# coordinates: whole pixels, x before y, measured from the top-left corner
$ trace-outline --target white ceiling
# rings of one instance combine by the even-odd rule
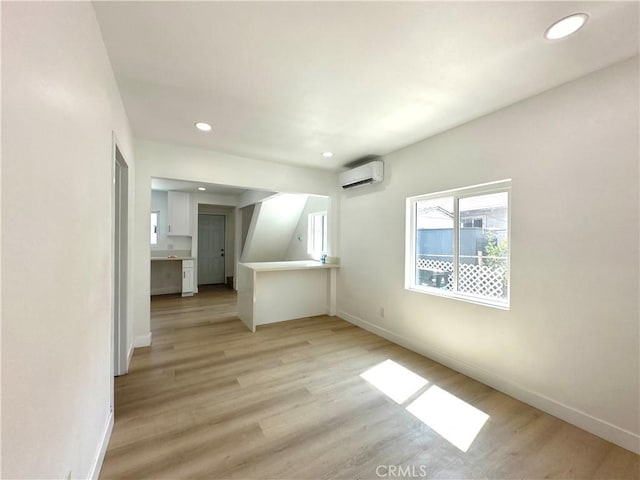
[[[638,54],[639,2],[94,2],[97,16],[134,133],[141,138],[199,147],[248,157],[322,168],[336,168],[367,155],[382,155],[611,64]],[[590,14],[589,23],[574,36],[554,42],[543,39],[543,31],[554,21],[577,11]],[[207,121],[215,127],[209,134],[196,131],[194,121]],[[319,155],[328,149],[336,154],[329,160]]]
[[[171,179],[155,178],[151,178],[151,190],[171,191],[194,192],[201,192],[197,189],[203,186],[206,190],[200,193],[205,193],[232,196],[238,196],[246,192],[247,188],[241,188],[224,185],[215,184],[200,182],[195,182]]]

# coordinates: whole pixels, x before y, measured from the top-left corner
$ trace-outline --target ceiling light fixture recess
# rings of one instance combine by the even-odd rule
[[[589,17],[586,13],[576,13],[558,20],[545,30],[544,36],[546,39],[555,40],[564,38],[574,33],[584,26]]]
[[[212,130],[212,126],[209,124],[205,122],[197,122],[194,124],[197,129],[201,131],[207,132]]]
[[[326,151],[321,154],[321,155],[326,158],[329,158],[333,156],[333,153],[329,151]]]
[[[198,187],[198,190],[201,191],[206,191],[206,188],[204,187]]]

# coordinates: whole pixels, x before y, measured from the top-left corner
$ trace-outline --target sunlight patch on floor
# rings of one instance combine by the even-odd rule
[[[467,451],[490,416],[455,396],[438,387],[433,385],[407,407],[408,411],[436,432],[463,452]]]
[[[401,404],[423,387],[428,384],[428,381],[419,375],[391,360],[389,359],[375,366],[360,374],[360,377],[382,392],[397,403]]]

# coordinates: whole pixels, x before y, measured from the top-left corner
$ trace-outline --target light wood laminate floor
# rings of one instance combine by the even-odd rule
[[[100,478],[323,479],[428,478],[454,479],[471,478],[563,478],[639,479],[640,457],[449,369],[335,317],[322,316],[262,326],[253,335],[237,320],[235,292],[221,287],[209,287],[190,299],[172,295],[152,298],[153,346],[135,350],[129,374],[116,379],[115,424]],[[466,412],[489,416],[465,453],[409,412],[408,406],[431,390],[443,394],[457,408],[451,421],[463,430],[472,420],[461,422]],[[430,382],[398,404],[359,375],[389,359]],[[436,411],[436,428],[447,434],[446,404],[431,404]],[[403,380],[402,375],[393,375],[390,382]]]

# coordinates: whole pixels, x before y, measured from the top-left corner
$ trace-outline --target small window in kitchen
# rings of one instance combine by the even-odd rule
[[[308,253],[314,257],[318,257],[327,252],[327,216],[326,212],[318,212],[309,214],[308,221]]]

